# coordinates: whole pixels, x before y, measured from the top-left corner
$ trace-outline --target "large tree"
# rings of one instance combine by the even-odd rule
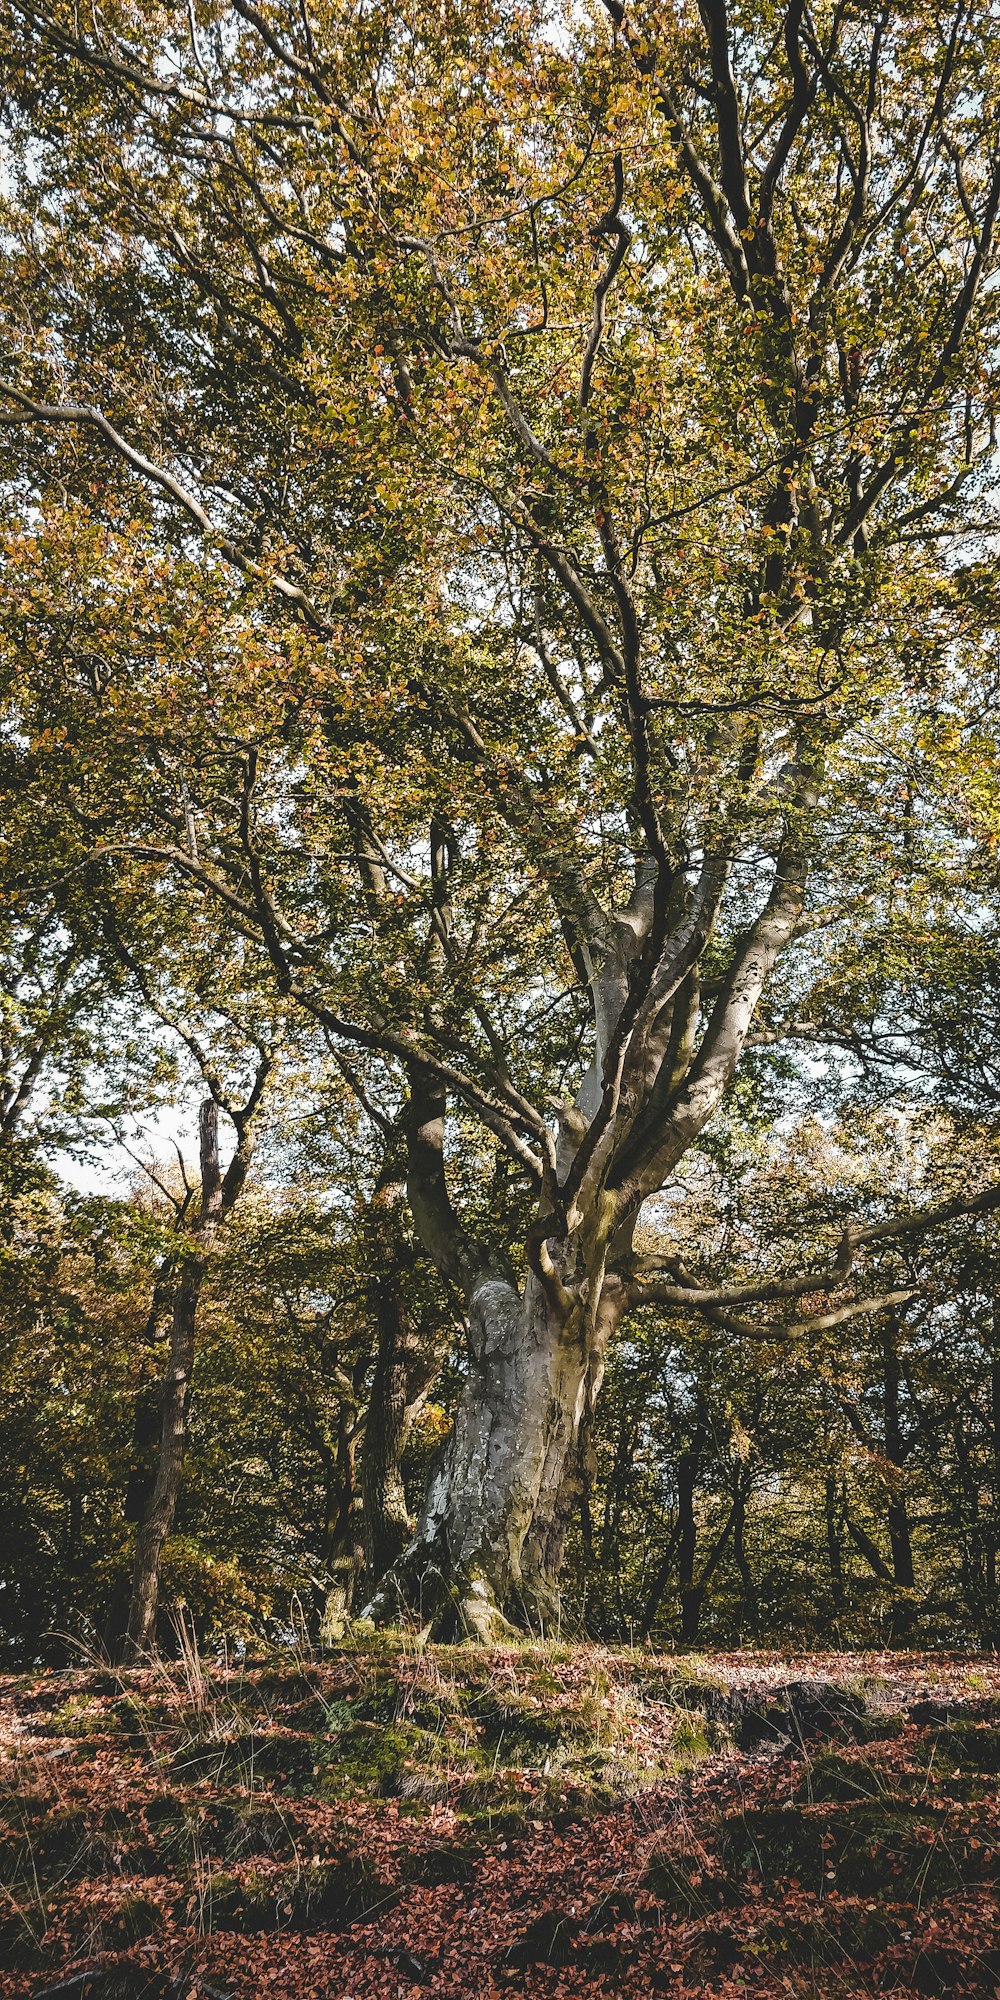
[[[6,0],[12,170],[6,204],[5,463],[15,509],[5,630],[24,799],[58,821],[65,899],[171,896],[179,910],[223,912],[256,968],[319,1024],[371,1115],[405,1127],[407,1196],[422,1243],[462,1299],[469,1333],[466,1383],[416,1538],[374,1598],[380,1616],[404,1599],[474,1632],[553,1616],[562,1543],[610,1341],[626,1313],[655,1298],[713,1314],[834,1291],[840,1315],[872,1307],[849,1290],[864,1238],[895,1225],[839,1230],[819,1266],[722,1292],[659,1252],[649,1221],[731,1088],[766,993],[788,1010],[815,975],[820,919],[846,921],[876,850],[906,718],[953,682],[954,641],[989,616],[954,580],[994,521],[998,209],[996,30],[963,5],[689,7],[476,9],[217,4],[110,9],[88,28],[74,9]]]

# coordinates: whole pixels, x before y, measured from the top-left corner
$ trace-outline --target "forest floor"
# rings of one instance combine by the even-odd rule
[[[10,2000],[257,2000],[257,1996],[339,2000],[496,2000],[496,1996],[717,1996],[1000,1995],[1000,1659],[935,1654],[669,1656],[557,1645],[487,1651],[408,1647],[399,1641],[355,1646],[322,1661],[277,1657],[226,1671],[189,1656],[171,1666],[124,1672],[94,1668],[0,1678],[0,1993]]]

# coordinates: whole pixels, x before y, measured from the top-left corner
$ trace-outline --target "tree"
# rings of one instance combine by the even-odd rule
[[[813,1267],[735,1287],[708,1285],[642,1238],[645,1218],[731,1093],[763,1000],[807,984],[824,909],[850,910],[857,852],[874,859],[897,731],[948,676],[954,638],[979,618],[953,580],[994,518],[998,208],[994,30],[953,3],[857,15],[848,6],[670,9],[657,22],[615,0],[605,17],[410,7],[405,17],[286,5],[147,9],[84,29],[72,9],[7,3],[13,169],[3,249],[13,306],[3,395],[10,485],[20,509],[7,552],[18,588],[4,617],[27,797],[63,801],[66,895],[157,896],[224,914],[256,970],[318,1024],[379,1116],[406,1124],[408,1200],[423,1246],[465,1303],[469,1359],[454,1426],[414,1540],[371,1602],[380,1617],[417,1598],[440,1621],[486,1636],[505,1616],[548,1623],[610,1342],[628,1313],[655,1301],[710,1315],[827,1294],[826,1325],[874,1307],[850,1288],[864,1246],[897,1224],[842,1227]],[[492,1215],[469,1187],[476,1126],[491,1152]]]
[[[219,1164],[218,1101],[211,1095],[202,1102],[199,1121],[200,1187],[197,1215],[174,1278],[168,1362],[162,1392],[160,1437],[155,1482],[146,1513],[137,1531],[126,1640],[129,1658],[142,1660],[154,1646],[162,1551],[174,1519],[181,1480],[187,1437],[187,1409],[194,1364],[198,1305],[207,1266],[219,1232],[242,1192],[248,1168],[253,1118],[271,1065],[270,1057],[262,1057],[251,1099],[235,1112],[237,1147],[224,1174]]]

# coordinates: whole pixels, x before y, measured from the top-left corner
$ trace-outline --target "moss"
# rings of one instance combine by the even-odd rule
[[[755,1880],[768,1886],[791,1879],[813,1894],[836,1890],[838,1898],[853,1895],[876,1901],[944,1896],[994,1875],[993,1859],[968,1824],[895,1799],[864,1799],[826,1813],[789,1807],[764,1808],[725,1816],[716,1829],[715,1848],[718,1864],[713,1874],[704,1864],[666,1846],[651,1857],[644,1878],[646,1885],[667,1907],[695,1912],[744,1900],[752,1894]]]
[[[863,1744],[896,1740],[902,1733],[906,1725],[906,1719],[902,1714],[876,1711],[859,1716],[854,1724],[852,1732],[856,1741]]]
[[[524,1831],[532,1817],[537,1817],[534,1799],[525,1793],[523,1786],[510,1774],[492,1771],[463,1780],[454,1797],[455,1807],[470,1827],[491,1838]]]
[[[997,1775],[1000,1771],[1000,1726],[961,1720],[950,1723],[937,1738],[936,1749],[938,1757],[953,1768],[985,1775]]]
[[[117,1716],[115,1712],[85,1695],[71,1697],[59,1708],[51,1712],[45,1723],[45,1733],[63,1737],[81,1738],[115,1731]]]
[[[805,1798],[818,1802],[849,1802],[861,1799],[876,1800],[888,1796],[885,1776],[866,1759],[854,1757],[840,1751],[826,1750],[818,1753],[807,1766],[801,1788]]]
[[[349,1719],[376,1722],[390,1722],[396,1719],[400,1705],[400,1688],[398,1674],[376,1673],[363,1681],[352,1695],[351,1701],[337,1701],[328,1705],[328,1727],[331,1710],[336,1717],[346,1710]]]
[[[670,1737],[669,1762],[670,1768],[675,1771],[688,1768],[709,1755],[719,1742],[718,1732],[710,1726],[705,1716],[699,1710],[681,1710],[675,1718]]]
[[[233,1929],[244,1932],[308,1928],[344,1928],[385,1909],[399,1894],[356,1850],[345,1850],[337,1856],[311,1865],[277,1870],[249,1869],[238,1875],[220,1871],[210,1877],[204,1892],[202,1919],[205,1929]]]
[[[308,1782],[314,1774],[316,1759],[315,1739],[298,1732],[243,1731],[234,1735],[182,1744],[169,1758],[171,1772],[186,1782],[205,1776],[217,1784],[234,1781],[249,1786],[274,1781],[293,1786]]]
[[[390,1728],[359,1719],[336,1732],[331,1740],[317,1745],[319,1788],[323,1793],[343,1796],[360,1791],[386,1796],[419,1796],[422,1781],[446,1784],[451,1765],[470,1762],[472,1754],[456,1744],[413,1723],[397,1720]]]
[[[561,1714],[555,1717],[541,1705],[527,1697],[505,1692],[501,1701],[492,1690],[486,1689],[471,1704],[471,1711],[481,1728],[485,1745],[492,1752],[496,1762],[518,1767],[542,1765],[560,1745],[567,1727],[566,1718]]]
[[[705,1671],[697,1657],[690,1659],[676,1658],[667,1665],[650,1669],[640,1666],[635,1673],[636,1685],[644,1700],[670,1707],[698,1708],[710,1714],[729,1709],[731,1694],[722,1681]]]
[[[530,1674],[526,1682],[526,1690],[534,1699],[544,1701],[560,1697],[562,1691],[559,1681],[548,1666],[536,1670]]]

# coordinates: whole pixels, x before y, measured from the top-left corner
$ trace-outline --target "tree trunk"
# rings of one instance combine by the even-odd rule
[[[997,1613],[997,1594],[1000,1559],[1000,1299],[994,1303],[993,1320],[993,1349],[990,1366],[990,1497],[987,1554],[988,1629],[995,1632]]]
[[[159,1440],[162,1428],[163,1384],[150,1380],[140,1383],[133,1408],[132,1452],[123,1504],[124,1520],[138,1528],[148,1512],[155,1480]],[[127,1649],[127,1631],[132,1589],[132,1573],[124,1564],[115,1577],[102,1634],[110,1658],[123,1659]],[[142,1344],[151,1349],[157,1341],[168,1314],[172,1316],[175,1282],[174,1259],[168,1255],[157,1268]]]
[[[650,1638],[667,1584],[676,1559],[679,1535],[679,1523],[674,1526],[647,1591],[640,1626],[640,1635],[644,1641]]]
[[[564,1314],[533,1274],[520,1294],[508,1280],[486,1275],[471,1290],[469,1313],[469,1369],[450,1436],[431,1475],[419,1535],[380,1586],[364,1615],[384,1619],[408,1604],[441,1632],[457,1632],[486,1641],[509,1629],[508,1619],[539,1634],[555,1632],[561,1620],[558,1579],[564,1537],[570,1515],[579,1506],[581,1424],[601,1378],[606,1341],[617,1316],[616,1286],[608,1287],[588,1333],[578,1314]]]
[[[173,1522],[180,1487],[187,1436],[187,1410],[194,1357],[197,1307],[206,1261],[196,1254],[187,1261],[175,1295],[171,1327],[168,1365],[163,1389],[160,1440],[154,1489],[147,1512],[137,1532],[126,1640],[126,1656],[135,1661],[154,1651],[162,1551]]]
[[[900,1402],[901,1375],[898,1350],[898,1324],[894,1316],[888,1313],[884,1322],[882,1356],[884,1403],[884,1428],[886,1456],[897,1477],[890,1487],[887,1505],[887,1525],[894,1585],[899,1592],[912,1592],[915,1580],[911,1534],[905,1495],[900,1482],[908,1454],[908,1447],[903,1435]],[[894,1604],[890,1620],[890,1632],[893,1639],[903,1638],[913,1619],[913,1606],[909,1600],[901,1597]]]
[[[759,1635],[759,1608],[757,1594],[746,1549],[746,1490],[739,1484],[734,1500],[732,1530],[734,1559],[741,1581],[745,1617],[752,1637],[756,1639]]]
[[[824,1498],[826,1536],[832,1595],[835,1612],[839,1614],[842,1609],[844,1600],[844,1579],[843,1554],[837,1518],[837,1482],[833,1472],[828,1472],[825,1479]]]
[[[342,1639],[353,1611],[357,1581],[365,1558],[357,1523],[354,1429],[356,1412],[353,1406],[345,1402],[341,1405],[336,1463],[337,1485],[337,1507],[335,1516],[329,1521],[326,1540],[325,1560],[330,1582],[326,1592],[319,1632],[320,1644],[333,1645]]]
[[[539,1210],[524,1244],[528,1273],[522,1293],[461,1222],[450,1199],[445,1168],[446,1087],[435,1066],[416,1057],[408,1064],[407,1193],[416,1229],[440,1273],[464,1293],[470,1362],[452,1433],[431,1479],[417,1536],[378,1587],[364,1615],[383,1622],[409,1606],[442,1634],[450,1628],[488,1641],[513,1620],[531,1632],[551,1632],[560,1626],[559,1571],[567,1523],[580,1504],[580,1429],[599,1392],[609,1338],[626,1312],[656,1291],[635,1281],[634,1230],[645,1201],[663,1189],[727,1092],[767,980],[801,917],[808,864],[800,837],[816,799],[817,773],[804,737],[767,900],[731,950],[726,977],[698,1042],[701,1008],[697,966],[718,916],[730,864],[726,853],[708,855],[670,930],[671,895],[658,896],[673,872],[665,854],[642,857],[628,905],[606,917],[584,894],[594,1026],[593,1058],[573,1103],[561,1107],[555,1135],[529,1112],[523,1118],[538,1145]],[[427,947],[433,979],[445,979],[450,920],[446,870],[432,855],[436,915]],[[504,1110],[490,1101],[487,1122],[506,1129],[519,1155],[524,1145]],[[436,998],[425,1010],[427,1033],[439,1033],[443,1017]],[[662,837],[648,829],[654,852]]]
[[[401,1556],[413,1531],[400,1466],[407,1416],[407,1370],[405,1309],[394,1287],[383,1286],[378,1308],[378,1348],[365,1429],[362,1462],[363,1522],[365,1559],[369,1575],[377,1581]]]
[[[195,1242],[182,1261],[174,1295],[167,1366],[162,1396],[159,1449],[152,1498],[137,1533],[126,1639],[126,1657],[136,1661],[149,1655],[155,1648],[160,1572],[163,1548],[175,1517],[187,1440],[187,1412],[195,1350],[197,1309],[215,1230],[221,1215],[231,1206],[242,1184],[247,1162],[240,1150],[223,1184],[219,1170],[218,1107],[211,1097],[201,1105],[199,1125],[201,1181],[200,1215],[194,1232]]]
[[[678,1511],[678,1585],[680,1601],[680,1638],[685,1644],[696,1641],[703,1593],[695,1585],[695,1562],[697,1543],[697,1524],[694,1501],[700,1462],[700,1451],[695,1447],[680,1454],[677,1465]]]
[[[621,1522],[630,1470],[634,1456],[634,1439],[629,1413],[627,1409],[621,1412],[612,1466],[607,1480],[600,1552],[601,1606],[607,1624],[611,1614],[608,1598],[608,1587],[613,1584],[615,1600],[618,1606],[619,1633],[623,1627],[620,1554]]]

